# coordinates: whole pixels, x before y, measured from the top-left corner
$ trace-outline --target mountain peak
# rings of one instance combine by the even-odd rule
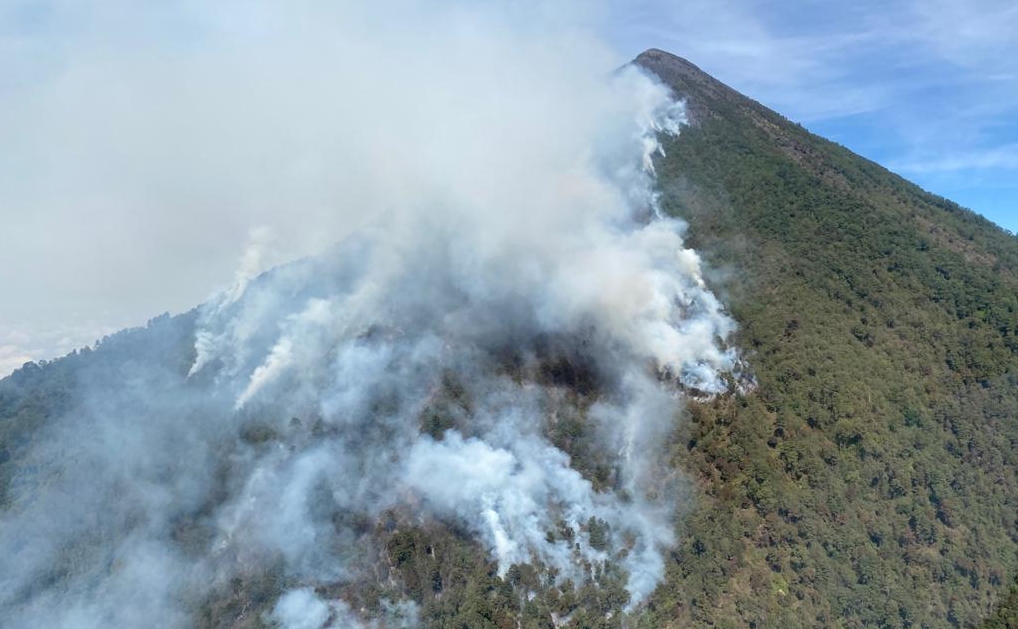
[[[722,116],[723,111],[733,106],[743,110],[748,109],[758,114],[777,115],[702,70],[697,66],[686,59],[659,49],[651,48],[639,54],[632,62],[655,75],[673,90],[678,97],[686,100],[687,110],[692,124],[697,125],[701,123],[708,117]]]
[[[651,65],[655,64],[672,66],[678,69],[683,69],[689,72],[704,73],[701,69],[687,59],[663,50],[655,48],[649,48],[638,55],[633,62],[643,65]]]

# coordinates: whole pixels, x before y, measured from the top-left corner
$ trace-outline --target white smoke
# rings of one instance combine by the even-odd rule
[[[331,605],[318,597],[311,588],[301,588],[287,592],[277,602],[272,612],[273,620],[279,623],[281,629],[323,629],[336,612],[336,604]],[[340,612],[347,613],[345,608],[340,608]]]
[[[502,574],[513,564],[539,560],[569,578],[582,579],[581,562],[606,561],[611,555],[589,546],[583,526],[592,516],[608,523],[619,544],[632,539],[632,549],[620,558],[628,573],[632,604],[642,601],[663,576],[662,550],[672,542],[670,500],[648,501],[660,445],[674,425],[679,384],[708,394],[724,391],[737,356],[722,344],[734,327],[702,280],[698,255],[683,246],[679,221],[655,216],[652,181],[640,164],[662,130],[675,130],[675,106],[665,89],[630,69],[605,85],[612,97],[633,99],[631,116],[605,118],[603,126],[629,125],[631,132],[610,134],[608,146],[594,133],[565,171],[543,172],[540,186],[555,190],[550,229],[532,229],[502,216],[516,212],[516,204],[491,208],[425,205],[403,209],[399,222],[375,225],[322,256],[260,278],[239,300],[209,305],[200,322],[199,361],[219,364],[220,385],[236,392],[236,409],[285,417],[286,409],[301,409],[338,429],[327,455],[313,456],[316,471],[332,489],[337,507],[375,513],[394,504],[387,496],[416,493],[437,517],[464,522],[490,550]],[[556,394],[548,384],[516,380],[505,370],[514,361],[523,360],[523,370],[538,369],[543,339],[552,339],[600,380],[600,394],[587,415],[607,451],[613,454],[628,499],[596,490],[543,435]],[[245,526],[257,539],[276,540],[285,529],[295,532],[285,541],[311,553],[325,542],[283,503],[278,515],[261,515],[278,496],[308,495],[305,481],[285,487],[272,484],[269,492],[249,487],[238,504],[250,511]],[[440,441],[419,434],[419,416],[450,373],[465,390],[473,408],[463,427],[471,436],[450,429]],[[306,461],[289,455],[277,464],[286,478],[306,478]],[[564,521],[574,541],[548,541],[546,532]],[[351,495],[343,472],[350,457],[360,494]],[[322,580],[339,574],[306,571]],[[275,548],[301,566],[289,549]]]
[[[337,244],[253,278],[269,231],[257,231],[234,286],[211,299],[195,316],[188,364],[173,366],[159,353],[172,343],[123,348],[120,363],[87,373],[80,390],[85,403],[53,424],[24,459],[11,506],[0,521],[0,609],[11,627],[143,627],[156,612],[165,626],[187,626],[190,601],[277,557],[292,588],[275,604],[270,619],[284,628],[409,624],[409,602],[392,602],[391,618],[378,620],[313,592],[316,585],[354,582],[375,558],[370,532],[352,524],[394,510],[464,528],[490,553],[502,575],[514,564],[536,561],[579,583],[597,563],[616,562],[626,571],[631,610],[664,578],[664,551],[672,542],[676,504],[662,452],[686,391],[715,395],[727,389],[738,355],[724,344],[734,326],[703,282],[698,255],[683,245],[683,223],[660,215],[653,185],[653,158],[661,153],[657,133],[678,133],[684,116],[666,88],[631,67],[611,74],[612,58],[592,40],[520,9],[483,9],[457,4],[434,11],[404,1],[380,10],[302,2],[289,9],[261,6],[253,35],[241,24],[202,65],[187,57],[166,74],[173,88],[193,70],[182,99],[217,78],[228,83],[235,108],[198,108],[230,131],[211,162],[196,160],[245,192],[231,196],[293,251],[309,251],[329,238]],[[548,435],[566,415],[579,417],[613,471],[614,486],[595,487]],[[267,39],[269,55],[246,58],[243,44],[252,36]],[[434,410],[449,421],[445,431],[422,431],[423,417]],[[608,544],[593,544],[587,522],[607,523]],[[233,152],[240,136],[257,157]],[[569,541],[548,535],[565,526]]]
[[[380,623],[373,620],[366,621],[357,615],[348,604],[340,600],[323,600],[310,588],[298,588],[290,591],[280,597],[273,609],[269,618],[282,629],[379,629]],[[388,601],[383,601],[384,619],[384,627],[391,629],[409,629],[417,624],[418,610],[413,603],[403,602],[394,604]]]

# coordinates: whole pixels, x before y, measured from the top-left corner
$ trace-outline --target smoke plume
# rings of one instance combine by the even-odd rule
[[[412,627],[417,613],[412,601],[391,601],[383,614],[369,617],[314,587],[365,579],[365,567],[379,559],[368,524],[394,513],[408,521],[455,525],[483,547],[503,575],[515,564],[536,562],[577,583],[587,579],[592,566],[615,563],[625,571],[630,610],[643,602],[664,575],[664,552],[672,543],[678,480],[661,458],[685,396],[725,392],[739,361],[726,342],[734,326],[703,282],[698,255],[683,245],[683,223],[658,213],[652,177],[659,133],[680,133],[684,112],[665,88],[631,66],[610,74],[611,58],[595,42],[549,18],[535,23],[516,13],[452,5],[434,14],[415,4],[399,4],[397,21],[353,6],[301,3],[289,10],[263,8],[256,25],[223,37],[211,59],[167,61],[166,78],[186,104],[222,79],[236,110],[214,102],[193,111],[223,124],[223,142],[245,136],[239,165],[226,160],[236,148],[215,147],[216,194],[247,206],[252,245],[234,284],[188,315],[150,327],[144,348],[115,337],[102,348],[111,358],[81,371],[75,408],[45,426],[20,461],[0,527],[0,608],[9,627],[100,627],[187,626],[202,594],[268,562],[278,562],[288,588],[265,619],[287,629],[353,626]],[[581,421],[610,477],[593,478],[577,469],[571,452],[548,436],[569,417]],[[317,252],[257,276],[251,271],[271,234],[283,249]],[[242,45],[254,35],[267,43],[248,59]],[[607,539],[595,539],[589,522],[602,522]],[[263,158],[282,174],[250,164]]]

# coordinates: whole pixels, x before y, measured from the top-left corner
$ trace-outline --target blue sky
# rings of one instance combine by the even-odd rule
[[[630,56],[653,46],[685,57],[719,79],[812,130],[878,162],[931,191],[981,213],[1007,229],[1018,232],[1018,3],[1013,0],[859,0],[849,3],[803,0],[793,2],[702,0],[669,3],[656,0],[635,0],[613,5],[608,29],[614,44]]]

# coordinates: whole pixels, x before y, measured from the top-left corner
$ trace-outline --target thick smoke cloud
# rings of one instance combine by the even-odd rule
[[[0,522],[0,604],[11,627],[131,627],[147,625],[186,626],[201,595],[271,561],[279,562],[291,589],[276,602],[269,619],[284,627],[411,626],[416,613],[409,601],[393,601],[383,618],[363,618],[342,601],[319,597],[313,586],[356,581],[377,557],[368,523],[394,512],[415,522],[440,521],[468,531],[505,573],[513,563],[538,561],[579,582],[592,563],[618,562],[626,572],[631,608],[645,599],[663,576],[676,505],[662,451],[688,391],[703,396],[726,391],[739,360],[725,342],[734,326],[703,282],[698,255],[683,246],[683,223],[659,215],[652,186],[658,133],[679,133],[684,114],[665,88],[631,67],[611,74],[611,57],[584,36],[518,13],[451,6],[435,14],[411,3],[388,8],[383,16],[356,6],[301,3],[291,10],[263,7],[254,23],[242,22],[212,59],[163,60],[161,76],[184,92],[175,110],[154,119],[181,131],[195,123],[223,142],[182,170],[198,190],[213,176],[222,202],[237,203],[249,247],[233,287],[211,298],[196,314],[183,361],[146,360],[128,347],[117,365],[84,373],[81,406],[48,427],[19,466],[11,503]],[[567,416],[581,418],[613,472],[610,486],[596,487],[547,436]],[[306,251],[331,241],[322,251],[256,277],[252,271],[270,239],[285,251]],[[227,102],[204,102],[211,81],[226,81]],[[590,519],[607,524],[607,543],[591,540]],[[250,57],[242,45],[252,37],[272,44]],[[183,213],[210,211],[205,198]],[[547,535],[565,526],[571,542]],[[180,145],[161,149],[183,159]],[[131,86],[143,107],[153,105]]]
[[[591,40],[598,16],[591,2],[517,2],[481,7],[460,0],[363,2],[323,0],[228,2],[98,0],[85,4],[67,0],[16,0],[0,5],[0,107],[0,133],[5,149],[0,156],[0,280],[5,302],[0,314],[0,376],[29,359],[50,359],[158,312],[188,309],[225,284],[253,226],[269,227],[274,238],[268,265],[323,249],[369,217],[425,194],[486,189],[482,165],[499,166],[497,154],[512,155],[533,142],[532,152],[584,113],[560,98],[572,90],[571,104],[582,105],[591,74],[616,66],[623,60]]]

